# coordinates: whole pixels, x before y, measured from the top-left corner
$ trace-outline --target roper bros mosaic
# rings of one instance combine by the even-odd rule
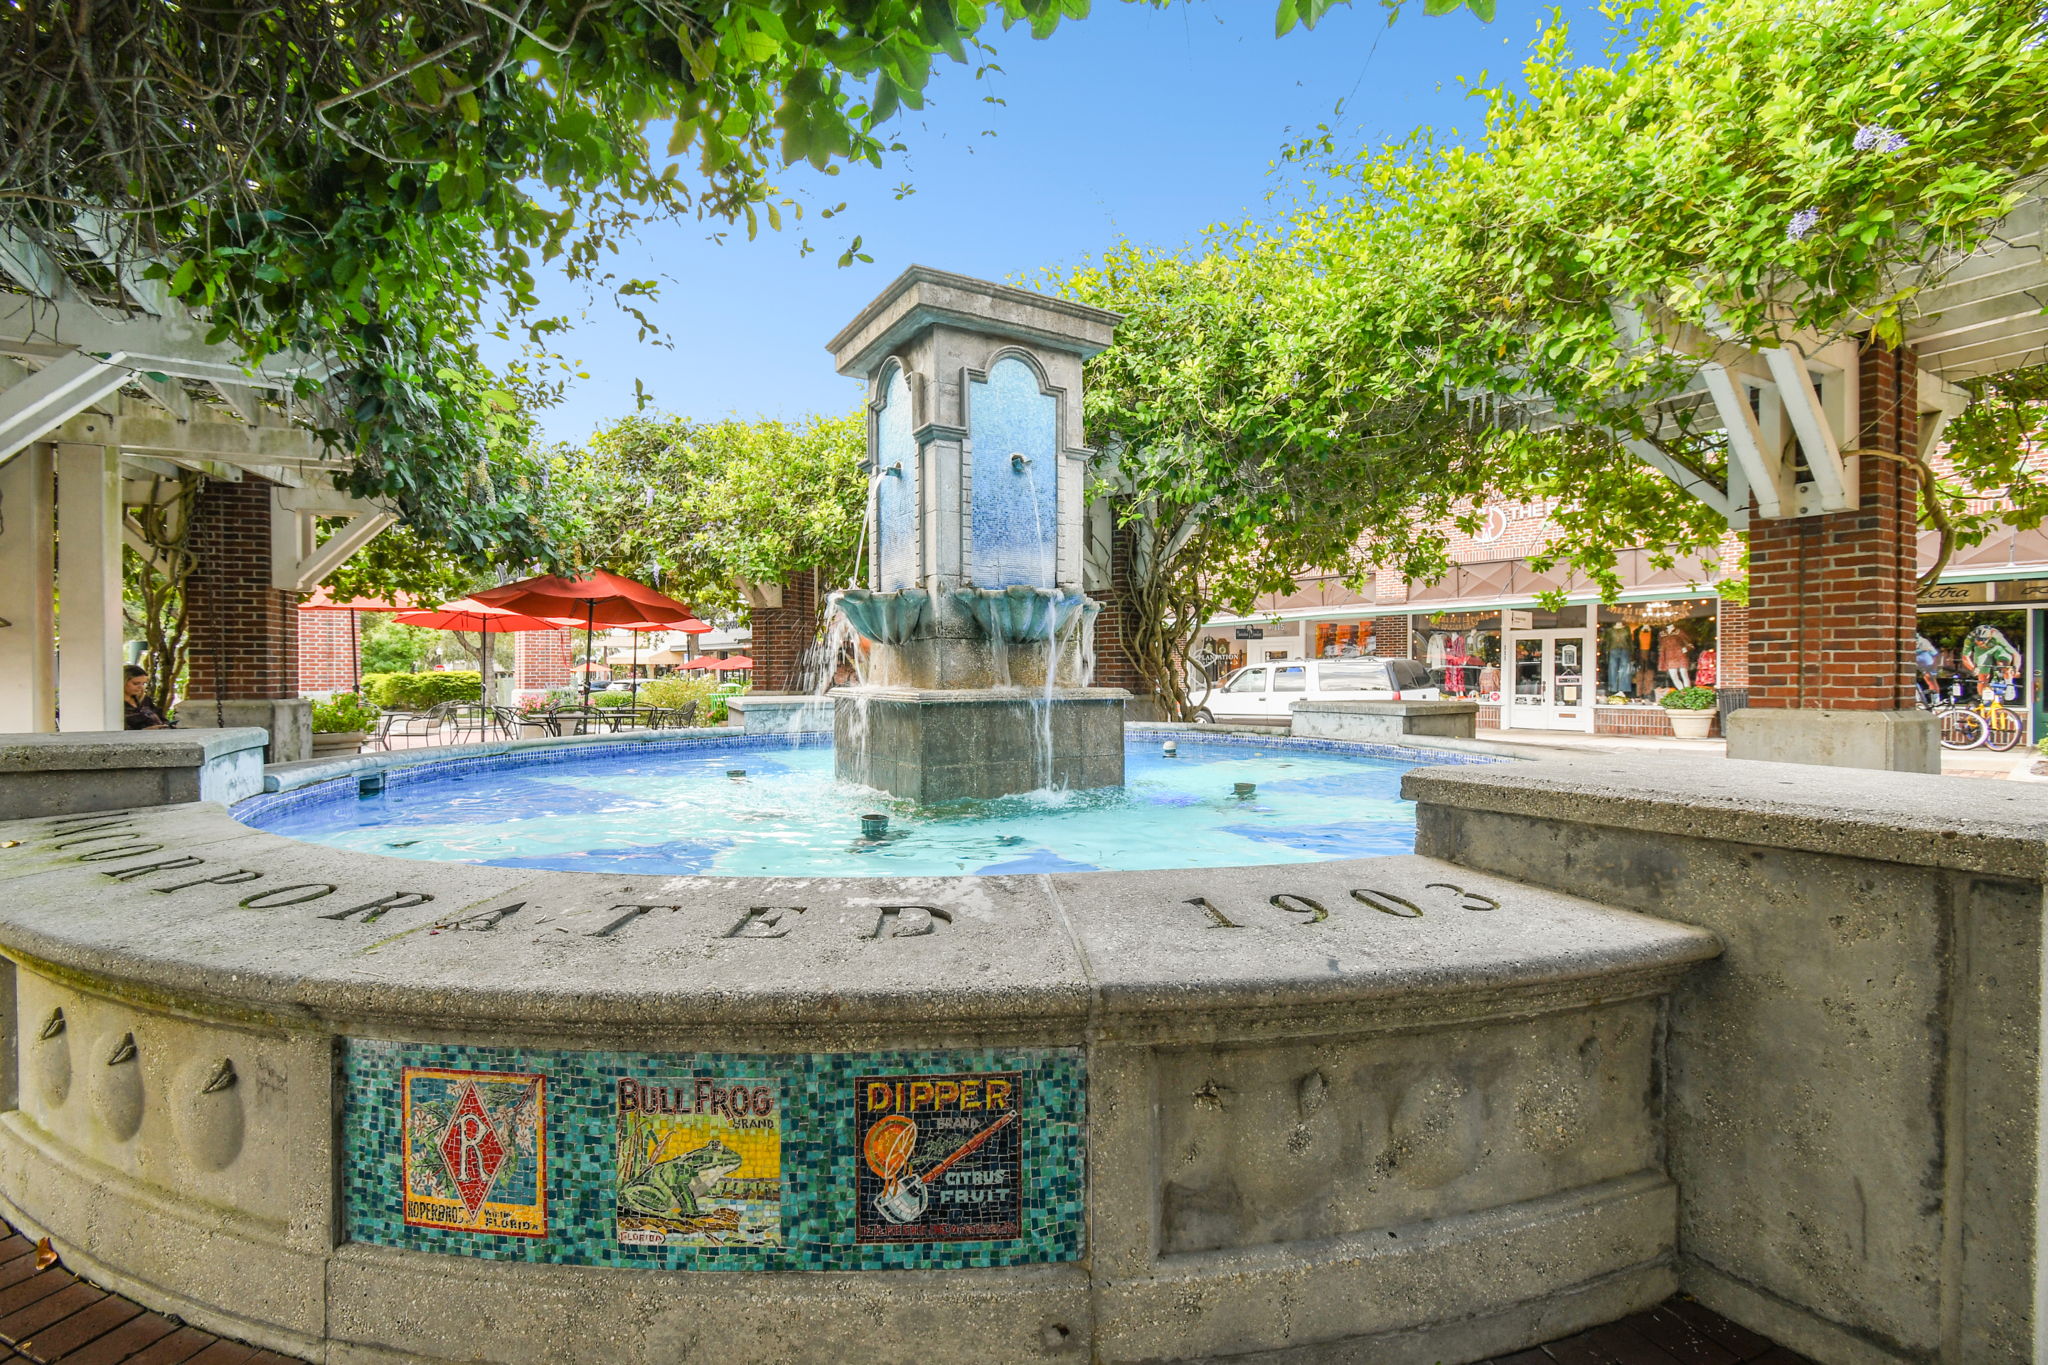
[[[538,1238],[547,1232],[545,1079],[538,1075],[409,1068],[403,1073],[402,1164],[404,1175],[404,1221],[411,1226],[466,1230]]]

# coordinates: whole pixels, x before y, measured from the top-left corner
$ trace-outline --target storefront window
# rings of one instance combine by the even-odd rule
[[[1917,681],[1924,692],[1972,702],[1987,693],[2015,707],[2026,700],[2027,615],[2023,610],[1929,611],[1919,615],[1915,659]]]
[[[1448,697],[1483,697],[1500,689],[1501,617],[1498,612],[1463,612],[1414,617],[1411,626],[1412,657],[1429,668],[1430,683]]]
[[[1325,659],[1367,656],[1374,653],[1374,632],[1371,620],[1318,623],[1315,627],[1313,657]]]
[[[1693,686],[1718,687],[1717,610],[1712,598],[1688,601],[1622,604],[1599,608],[1595,668],[1600,700],[1609,705],[1653,704],[1671,691]]]

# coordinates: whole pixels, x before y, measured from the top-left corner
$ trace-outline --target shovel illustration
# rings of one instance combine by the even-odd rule
[[[929,1204],[928,1182],[936,1180],[953,1165],[970,1154],[1017,1117],[1018,1111],[1012,1110],[964,1143],[921,1177],[917,1172],[906,1169],[891,1179],[877,1196],[874,1205],[876,1211],[891,1222],[899,1224],[913,1223],[923,1216]]]

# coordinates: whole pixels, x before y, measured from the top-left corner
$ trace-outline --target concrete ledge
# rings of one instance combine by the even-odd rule
[[[1973,781],[1959,793],[1955,780],[1914,773],[1857,773],[1852,798],[1842,781],[1802,764],[1753,761],[1733,765],[1680,754],[1601,754],[1594,761],[1552,756],[1515,764],[1431,767],[1410,772],[1403,779],[1403,794],[1425,804],[1418,818],[1425,833],[1432,805],[1776,848],[1867,858],[1879,861],[2048,882],[2048,795],[2029,786]]]
[[[805,695],[748,694],[730,698],[727,704],[730,715],[739,720],[741,730],[746,734],[781,733],[830,733],[833,729],[834,703],[828,698]]]
[[[289,762],[307,759],[311,753],[311,700],[303,698],[275,699],[229,699],[217,702],[211,698],[186,698],[179,708],[177,719],[181,727],[193,729],[260,727],[268,734],[268,762]],[[216,718],[225,724],[216,725]]]
[[[1292,711],[1292,733],[1301,737],[1381,741],[1417,735],[1467,739],[1475,739],[1479,706],[1474,702],[1450,700],[1320,700],[1297,702]]]
[[[201,801],[231,804],[263,789],[262,755],[267,732],[249,726],[226,729],[87,732],[0,735],[0,819],[52,816]]]
[[[1732,711],[1724,719],[1728,758],[1932,774],[1941,772],[1939,727],[1933,714],[1917,710],[1861,711],[1819,709],[1767,709],[1751,707]]]
[[[1807,764],[1606,755],[1599,764],[1558,760],[1408,773],[1403,792],[1418,800],[1418,853],[1713,931],[1727,948],[1718,963],[1683,980],[1670,999],[1664,1058],[1667,1158],[1680,1188],[1680,1283],[1720,1313],[1830,1365],[2034,1360],[2042,1322],[2041,1050],[2044,881],[2048,881],[2048,793],[2034,787],[1891,772],[1827,773]]]

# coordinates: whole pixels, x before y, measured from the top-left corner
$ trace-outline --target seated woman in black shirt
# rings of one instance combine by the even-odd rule
[[[175,728],[146,696],[147,674],[141,667],[131,664],[124,667],[125,729],[140,730]]]

